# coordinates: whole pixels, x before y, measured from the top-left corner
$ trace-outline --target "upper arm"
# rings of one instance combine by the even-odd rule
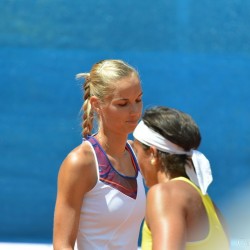
[[[85,193],[89,191],[94,185],[96,181],[96,171],[93,165],[93,161],[90,152],[84,148],[80,147],[74,150],[66,157],[61,166],[59,171],[58,178],[57,196],[55,210],[54,218],[54,222],[53,243],[55,249],[63,247],[73,249],[76,238],[79,223],[80,213],[82,203]]]
[[[164,250],[168,249],[175,250],[185,249],[186,229],[186,221],[185,208],[182,203],[181,195],[178,196],[175,191],[164,188],[158,185],[157,185],[149,190],[147,197],[147,205],[146,220],[150,228],[152,234],[153,246],[153,250]]]

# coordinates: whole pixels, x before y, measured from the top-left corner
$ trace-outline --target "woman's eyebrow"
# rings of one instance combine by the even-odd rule
[[[122,98],[115,98],[115,100],[122,100],[126,101],[130,99],[129,98],[125,98],[121,97]],[[143,94],[143,92],[141,92],[137,97],[137,98],[142,96]]]

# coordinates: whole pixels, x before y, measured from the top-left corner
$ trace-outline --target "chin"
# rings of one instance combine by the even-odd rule
[[[137,123],[132,123],[134,124],[129,124],[128,129],[129,130],[132,132],[134,131],[137,125]]]
[[[132,133],[136,127],[136,125],[134,125],[128,124],[130,125],[127,124],[125,128],[123,130],[124,132],[127,131],[127,133]]]

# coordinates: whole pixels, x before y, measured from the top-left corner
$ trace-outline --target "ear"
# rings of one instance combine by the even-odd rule
[[[151,165],[158,167],[156,166],[158,166],[158,162],[157,149],[154,147],[150,147],[150,161]]]
[[[95,96],[91,96],[89,101],[90,101],[91,106],[94,111],[98,113],[98,112],[100,109],[99,99]]]
[[[157,149],[153,146],[151,146],[149,150],[150,150],[151,158],[157,158]]]

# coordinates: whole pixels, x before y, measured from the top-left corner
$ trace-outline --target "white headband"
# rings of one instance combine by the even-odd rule
[[[192,167],[186,166],[185,169],[187,174],[190,179],[198,186],[199,186],[203,194],[207,194],[207,189],[213,179],[211,171],[210,164],[207,158],[200,152],[196,150],[185,151],[184,149],[166,139],[158,133],[146,126],[143,121],[140,121],[133,133],[134,138],[144,144],[148,146],[153,146],[159,150],[165,152],[173,154],[185,154],[191,156],[195,170],[195,172]]]

